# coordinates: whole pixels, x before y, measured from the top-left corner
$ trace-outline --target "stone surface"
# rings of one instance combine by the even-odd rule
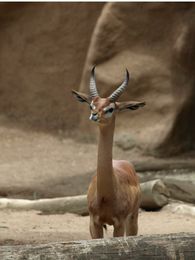
[[[195,131],[195,127],[193,117],[195,111],[194,106],[194,72],[195,67],[194,62],[194,19],[193,14],[194,4],[184,3],[181,5],[174,3],[169,4],[165,3],[109,3],[105,5],[96,25],[89,49],[88,54],[80,87],[81,91],[88,92],[88,83],[90,70],[93,64],[97,64],[97,80],[99,89],[102,96],[107,95],[120,84],[124,76],[125,67],[129,69],[131,77],[128,90],[124,94],[121,100],[136,99],[146,101],[146,106],[141,110],[133,112],[125,113],[119,117],[118,124],[123,129],[128,127],[132,133],[137,135],[139,141],[145,144],[151,148],[158,146],[158,154],[164,156],[194,149]],[[83,119],[83,127],[90,126],[86,119],[87,110],[84,110]]]
[[[110,3],[0,3],[1,38],[0,51],[0,123],[5,125],[10,122],[16,126],[40,130],[70,132],[77,130],[82,133],[83,138],[96,136],[95,126],[89,122],[89,108],[81,104],[77,104],[69,92],[73,88],[88,93],[90,70],[94,64],[98,65],[96,70],[98,87],[102,96],[107,96],[120,84],[124,77],[125,68],[129,69],[131,78],[128,89],[121,98],[121,100],[146,100],[146,105],[143,109],[124,113],[118,116],[116,132],[128,132],[137,137],[135,141],[140,147],[155,151],[155,155],[167,156],[195,149],[195,124],[193,119],[195,111],[195,99],[194,76],[195,66],[194,57],[195,33],[194,29],[195,19],[193,13],[195,3]]]
[[[0,21],[1,25],[0,36],[1,40],[0,49],[0,69],[1,73],[0,82],[0,113],[9,118],[10,121],[18,122],[22,125],[39,129],[56,130],[60,129],[64,130],[71,129],[77,125],[78,115],[76,111],[76,105],[71,95],[71,88],[78,88],[87,51],[93,29],[102,7],[103,3],[10,3],[0,3]]]

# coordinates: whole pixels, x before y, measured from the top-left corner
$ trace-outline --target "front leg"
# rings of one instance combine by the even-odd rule
[[[98,224],[94,222],[94,220],[93,216],[90,216],[90,232],[92,239],[104,238],[103,237],[103,227],[102,225],[98,223]]]
[[[121,220],[121,222],[116,224],[115,226],[114,224],[114,228],[113,237],[119,237],[124,236],[125,230],[125,226],[124,221],[122,222]]]
[[[126,236],[133,236],[137,235],[138,231],[138,210],[136,210],[133,214],[127,217],[126,222]]]

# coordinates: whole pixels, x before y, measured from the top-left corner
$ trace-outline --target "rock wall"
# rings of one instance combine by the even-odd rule
[[[194,100],[195,94],[195,58],[195,32],[194,3],[86,3],[0,3],[0,35],[1,39],[0,48],[0,123],[2,124],[8,121],[21,126],[45,130],[55,130],[72,131],[73,129],[84,130],[87,136],[93,136],[96,128],[88,119],[89,113],[88,107],[82,104],[77,104],[70,94],[72,88],[88,93],[90,71],[92,66],[96,64],[97,85],[102,96],[106,96],[120,84],[123,79],[125,68],[130,71],[131,77],[128,90],[121,98],[121,100],[137,99],[146,101],[147,105],[143,109],[119,115],[116,130],[116,135],[126,134],[139,145],[146,148],[157,147],[156,152],[163,156],[195,149],[195,125],[194,120],[195,104]]]
[[[75,104],[70,92],[71,88],[78,88],[79,86],[86,55],[95,23],[101,11],[103,3],[0,3],[0,75],[0,120],[2,123],[8,120],[22,126],[33,128],[49,130],[55,130],[60,129],[64,130],[71,129],[77,125],[78,114],[75,109]]]
[[[127,100],[130,99],[145,100],[147,105],[141,110],[134,112],[127,112],[122,115],[118,116],[118,125],[119,131],[127,131],[134,136],[139,144],[144,145],[151,148],[158,147],[155,151],[162,156],[173,154],[191,149],[194,149],[195,139],[195,124],[193,118],[195,102],[194,101],[194,73],[195,67],[193,58],[195,54],[194,47],[194,27],[195,23],[194,16],[194,4],[188,3],[108,3],[105,6],[98,20],[92,39],[85,65],[83,76],[80,87],[80,91],[87,92],[90,70],[93,65],[97,63],[97,81],[100,92],[104,97],[120,84],[124,76],[125,67],[128,68],[131,74],[131,78],[128,89],[121,99]],[[86,122],[86,118],[89,111],[85,107],[83,116],[82,127],[86,127],[89,123]]]

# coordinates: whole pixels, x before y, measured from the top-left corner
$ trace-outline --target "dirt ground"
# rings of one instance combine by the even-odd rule
[[[67,138],[60,132],[56,136],[46,133],[25,130],[8,125],[0,126],[0,147],[1,151],[0,160],[0,197],[35,198],[53,197],[80,194],[86,193],[88,184],[94,172],[96,161],[96,152],[97,148],[96,144],[80,142]],[[88,228],[89,216],[83,217],[71,214],[57,215],[42,215],[35,211],[22,211],[0,210],[0,244],[12,244],[41,243],[72,240],[90,239]],[[166,209],[156,212],[150,212],[140,211],[139,222],[139,234],[157,234],[183,232],[193,232],[195,229],[195,219],[189,216],[171,212]],[[114,150],[115,158],[121,158],[138,162],[145,160],[145,161],[154,160],[152,157],[141,154],[138,147],[125,151],[115,145]],[[108,237],[112,235],[111,226],[106,235]],[[185,160],[193,160],[190,158],[185,158]]]
[[[3,245],[27,244],[32,243],[36,244],[40,243],[57,242],[90,239],[89,231],[88,227],[89,223],[89,216],[83,217],[74,214],[54,215],[40,215],[35,211],[27,211],[19,212],[7,210],[0,211],[0,245],[5,244]],[[150,234],[160,234],[184,232],[193,232],[195,229],[195,218],[188,216],[182,216],[176,213],[172,213],[166,210],[164,210],[157,212],[149,212],[141,211],[139,215],[139,235]],[[105,237],[112,237],[112,227],[108,225],[108,230],[105,234]]]

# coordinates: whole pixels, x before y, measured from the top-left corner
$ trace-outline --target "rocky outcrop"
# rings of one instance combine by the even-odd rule
[[[88,93],[90,71],[92,66],[96,64],[97,85],[102,96],[106,96],[122,82],[126,67],[130,72],[130,81],[128,89],[120,100],[136,99],[146,101],[147,106],[140,110],[122,114],[118,118],[116,134],[127,135],[135,143],[144,147],[155,149],[156,155],[165,156],[195,149],[195,125],[194,120],[195,104],[194,100],[195,94],[195,58],[194,3],[97,3],[0,3],[1,40],[0,49],[0,69],[1,73],[0,82],[0,122],[5,124],[5,119],[24,126],[50,130],[67,130],[78,129],[87,130],[86,136],[93,136],[95,128],[87,119],[89,115],[89,108],[81,104],[77,104],[69,92],[73,88]]]
[[[195,148],[195,124],[193,119],[193,115],[195,111],[195,105],[194,98],[195,94],[194,81],[194,72],[195,68],[194,57],[195,53],[194,48],[194,27],[195,21],[193,17],[194,4],[190,3],[173,3],[169,4],[165,3],[108,3],[105,6],[99,18],[95,28],[85,65],[83,76],[80,87],[81,91],[87,92],[90,69],[95,64],[97,64],[97,80],[99,89],[102,96],[107,95],[121,82],[124,76],[125,66],[130,70],[131,78],[128,90],[122,97],[125,100],[132,99],[145,100],[147,105],[142,111],[131,112],[124,114],[119,117],[119,126],[127,131],[131,131],[132,135],[136,137],[137,141],[148,147],[158,147],[157,151],[162,157]],[[86,109],[84,112],[85,121],[82,126],[86,127],[86,114],[90,112]]]
[[[7,118],[12,122],[18,122],[21,126],[34,127],[40,129],[54,130],[61,129],[71,129],[77,124],[78,114],[75,108],[75,103],[71,96],[70,88],[78,88],[92,32],[103,5],[102,3],[0,3],[0,36],[1,40],[0,47],[0,104],[1,122]]]

